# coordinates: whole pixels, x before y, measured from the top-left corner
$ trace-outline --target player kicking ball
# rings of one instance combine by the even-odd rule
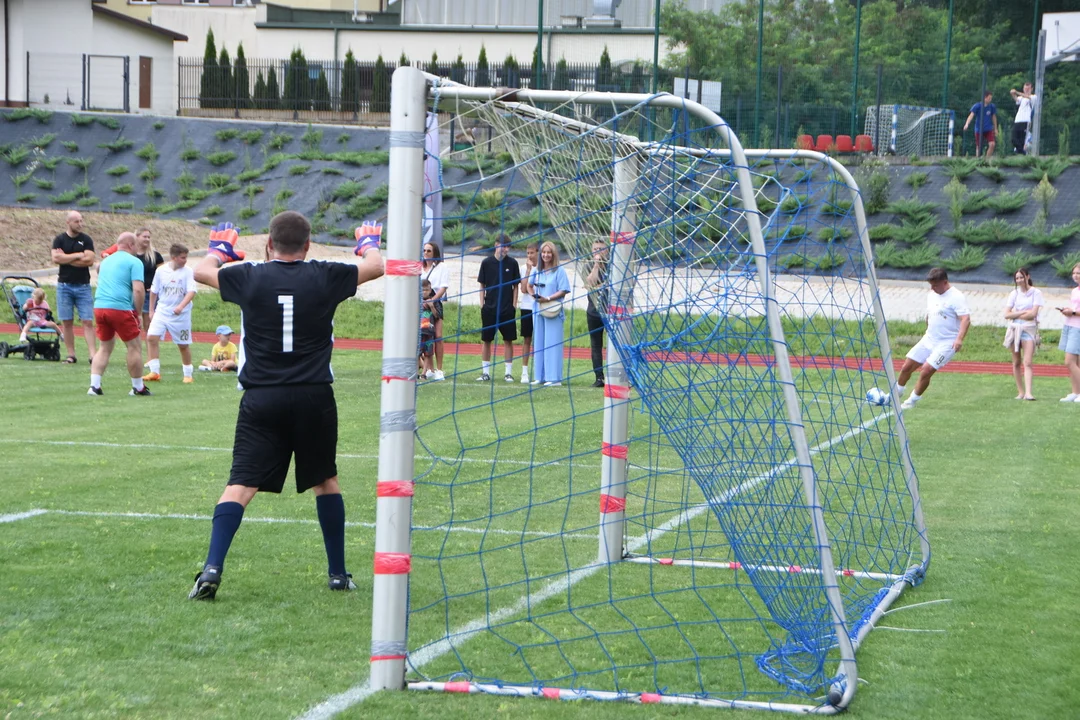
[[[192,269],[187,266],[188,248],[181,244],[173,244],[170,248],[170,263],[157,270],[151,288],[149,312],[150,318],[147,339],[150,372],[143,376],[143,380],[153,382],[160,381],[160,344],[168,331],[177,346],[182,360],[183,383],[193,383],[193,365],[190,347],[191,339],[191,306],[197,290]]]
[[[268,262],[257,264],[238,263],[245,255],[234,247],[239,235],[230,222],[213,228],[208,253],[195,269],[195,280],[220,290],[222,300],[241,307],[241,343],[238,379],[244,390],[236,423],[232,465],[228,483],[214,510],[208,555],[188,598],[195,600],[213,600],[220,585],[225,559],[249,501],[259,492],[281,493],[291,460],[295,459],[296,492],[312,489],[328,561],[329,587],[332,591],[356,589],[345,566],[345,512],[336,465],[338,422],[331,367],[333,317],[339,304],[354,296],[359,286],[384,274],[380,248],[381,226],[373,222],[356,229],[358,264],[305,260],[310,246],[310,222],[300,213],[286,211],[272,218],[266,248]]]
[[[919,369],[919,376],[914,389],[908,399],[902,402],[901,409],[911,410],[922,398],[929,386],[932,376],[949,362],[955,353],[960,350],[970,325],[970,312],[964,295],[950,285],[946,270],[934,267],[926,277],[932,291],[928,292],[927,307],[927,330],[921,339],[908,353],[897,380],[897,396],[902,395],[909,379]]]

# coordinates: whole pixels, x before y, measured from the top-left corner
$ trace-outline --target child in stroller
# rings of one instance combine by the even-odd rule
[[[51,318],[50,308],[46,300],[44,290],[39,287],[32,290],[30,299],[25,302],[22,307],[27,320],[23,327],[19,340],[20,344],[28,342],[28,334],[31,330],[38,331],[45,329],[51,329],[59,335],[59,339],[63,341],[63,335],[61,329]]]
[[[25,359],[31,360],[37,357],[54,361],[60,361],[60,345],[61,331],[54,321],[44,299],[44,292],[33,277],[23,276],[4,276],[0,281],[4,297],[14,316],[16,323],[22,330],[18,345],[10,345],[5,342],[0,342],[0,359],[12,354],[22,353]]]

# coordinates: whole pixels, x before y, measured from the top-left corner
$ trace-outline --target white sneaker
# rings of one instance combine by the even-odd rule
[[[435,381],[441,381],[445,380],[445,376],[444,371],[440,370],[435,370],[433,375],[431,379]]]
[[[435,374],[435,370],[427,370],[424,374],[424,378],[429,380],[433,378]]]
[[[521,376],[520,381],[521,384],[529,384],[530,380],[528,374],[523,373]]]
[[[563,383],[559,382],[547,382],[542,385],[545,387],[561,387]]]
[[[1080,395],[1078,395],[1074,400],[1073,402],[1076,403],[1080,403]]]
[[[206,366],[202,366],[200,365],[197,369],[197,371],[204,372],[212,372],[213,368]]]
[[[483,373],[475,380],[478,382],[488,382],[492,379],[488,373]]]
[[[538,386],[543,384],[541,380],[537,379],[538,380],[534,380],[529,384],[534,386]]]
[[[902,402],[900,407],[905,410],[909,410],[915,407],[915,403],[909,399]]]
[[[1075,402],[1079,396],[1074,393],[1070,393],[1062,398],[1059,402]]]
[[[512,375],[513,374],[507,373],[504,378],[505,382],[510,383],[514,382],[514,379]]]
[[[19,340],[19,344],[24,344],[28,342],[28,338],[26,334],[21,334]]]

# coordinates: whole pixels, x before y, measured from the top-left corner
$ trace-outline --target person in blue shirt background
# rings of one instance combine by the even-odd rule
[[[987,91],[982,101],[972,106],[964,126],[965,132],[975,120],[975,129],[976,157],[979,157],[982,144],[985,142],[987,147],[985,158],[989,159],[994,154],[996,136],[998,125],[996,107],[992,102],[992,92]]]

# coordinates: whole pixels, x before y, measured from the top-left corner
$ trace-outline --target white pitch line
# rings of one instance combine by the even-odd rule
[[[101,447],[123,449],[146,449],[176,451],[232,453],[232,448],[222,447],[173,445],[144,443],[120,443],[97,441],[69,441],[30,439],[0,438],[0,443],[27,445],[33,444],[55,446],[88,447]],[[600,465],[579,463],[547,462],[537,464],[531,461],[487,458],[446,458],[424,454],[416,454],[414,460],[433,461],[446,464],[467,463],[545,467],[567,465],[575,469],[600,471]],[[358,454],[338,453],[337,458],[368,460],[378,460],[378,454]]]
[[[0,522],[11,522],[47,514],[71,516],[123,518],[151,520],[171,519],[184,520],[212,521],[212,516],[195,514],[167,514],[123,512],[34,509],[26,512],[0,516]],[[433,531],[441,532],[504,535],[516,537],[551,537],[559,534],[554,532],[532,531],[519,531],[494,528],[484,528],[433,526],[414,526],[412,531],[421,532]],[[317,525],[318,520],[285,518],[251,517],[245,516],[242,522],[249,523]],[[559,536],[564,538],[597,541],[596,534],[568,533]],[[356,527],[368,529],[375,529],[375,523],[357,522],[346,522],[346,527]]]
[[[513,604],[465,624],[450,632],[449,636],[409,654],[408,666],[418,669],[449,653],[474,637],[490,625],[511,617],[556,595],[564,593],[572,586],[610,565],[606,563],[598,563],[573,570],[563,577],[552,581],[536,592],[522,597]],[[296,720],[326,720],[363,701],[378,691],[370,686],[370,679],[326,700],[310,709]],[[675,517],[645,534],[628,541],[625,548],[633,553],[679,526],[694,519],[710,506],[705,504],[692,507]],[[768,480],[777,474],[797,464],[797,458],[793,458],[729,490],[719,497],[716,502],[722,503],[741,492],[748,490]],[[891,411],[877,416],[862,424],[809,450],[811,457],[861,433],[891,415]]]
[[[47,513],[49,511],[42,509],[35,509],[29,511],[18,513],[0,515],[0,523],[6,523],[13,522],[33,517]]]

